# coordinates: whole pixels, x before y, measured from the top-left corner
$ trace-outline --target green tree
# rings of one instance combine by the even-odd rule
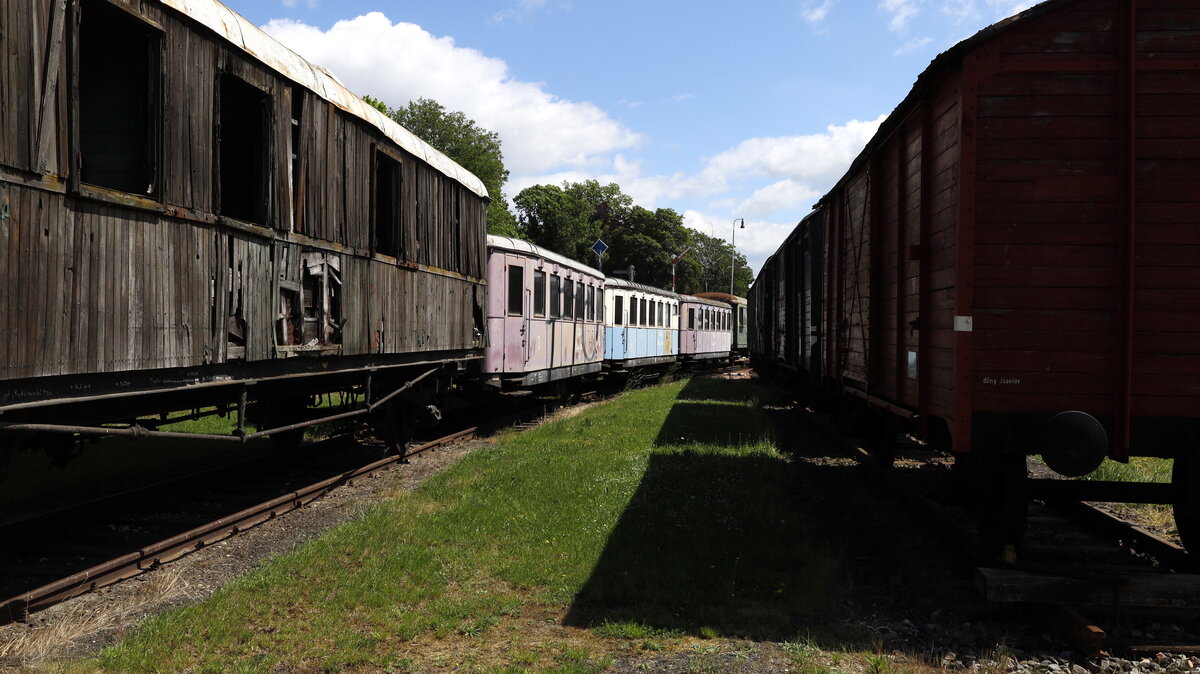
[[[501,144],[498,134],[480,127],[462,112],[450,111],[433,99],[420,98],[401,108],[390,108],[383,102],[368,95],[362,99],[379,110],[480,178],[487,190],[490,201],[487,214],[487,226],[490,233],[512,236],[520,236],[515,217],[509,209],[503,193],[509,174],[503,163]]]
[[[731,253],[736,267],[734,287],[735,294],[745,295],[752,277],[744,256],[735,252],[727,242],[685,227],[681,215],[668,207],[651,210],[639,206],[615,184],[601,185],[596,179],[578,183],[563,182],[562,186],[538,185],[524,189],[515,199],[519,224],[531,242],[594,266],[595,257],[590,248],[598,237],[609,245],[604,262],[605,274],[623,276],[631,265],[635,270],[637,282],[666,289],[671,287],[671,260],[686,251],[676,265],[676,290],[687,294],[704,291],[728,291]]]
[[[599,234],[599,228],[591,220],[591,205],[577,195],[555,185],[535,185],[521,191],[513,200],[519,215],[520,228],[531,242],[577,260],[588,260],[589,248]]]
[[[735,267],[733,294],[745,297],[753,276],[744,255],[735,252],[733,246],[724,240],[693,230],[688,230],[692,233],[693,249],[701,270],[696,281],[696,286],[686,291],[691,293],[704,291],[729,292],[731,261]]]

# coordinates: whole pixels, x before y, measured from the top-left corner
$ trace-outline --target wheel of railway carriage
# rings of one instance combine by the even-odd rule
[[[0,489],[3,489],[5,485],[10,479],[15,456],[19,447],[20,438],[12,436],[0,435]]]
[[[266,411],[263,424],[264,428],[279,428],[300,422],[305,419],[305,412],[311,401],[311,396],[293,396],[273,400],[268,403],[269,407]],[[281,453],[289,453],[297,451],[303,442],[304,434],[304,429],[294,429],[273,434],[268,437],[274,449]]]
[[[396,455],[403,457],[414,434],[414,426],[408,406],[402,403],[393,402],[377,409],[371,416],[377,434],[385,443],[384,456]]]
[[[964,486],[968,508],[979,532],[982,555],[986,561],[1015,562],[1017,550],[1025,534],[1028,508],[1026,456],[1018,453],[972,453],[960,456],[965,459],[967,469],[963,475],[967,482]]]
[[[889,469],[893,467],[895,460],[898,443],[897,438],[900,431],[900,425],[893,415],[881,413],[876,420],[874,437],[872,439],[870,453],[881,469]]]
[[[1172,478],[1172,494],[1174,517],[1181,541],[1190,554],[1197,554],[1200,550],[1200,461],[1194,453],[1178,455],[1173,461]]]

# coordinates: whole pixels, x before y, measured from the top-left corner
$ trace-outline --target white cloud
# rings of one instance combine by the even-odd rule
[[[798,221],[787,220],[777,221],[746,219],[744,228],[737,228],[734,238],[734,219],[707,212],[688,210],[682,214],[685,226],[708,235],[730,241],[733,237],[733,243],[737,251],[745,255],[750,266],[756,275],[766,258],[776,251],[783,241],[794,229]]]
[[[875,132],[886,115],[870,121],[852,120],[841,126],[829,125],[824,133],[795,136],[752,138],[710,159],[706,168],[725,178],[746,175],[764,176],[770,178],[792,178],[804,184],[827,187],[844,172],[849,164]]]
[[[970,22],[974,23],[979,17],[979,13],[976,7],[975,0],[943,0],[941,8],[942,13],[959,23]]]
[[[832,8],[833,0],[826,0],[818,5],[812,0],[810,0],[803,5],[801,12],[801,17],[807,23],[814,26],[824,21]]]
[[[311,61],[331,69],[354,93],[368,94],[396,107],[420,97],[432,98],[452,110],[460,110],[484,128],[498,132],[502,141],[506,165],[513,174],[532,174],[583,168],[607,162],[611,153],[638,145],[643,139],[592,103],[564,100],[546,91],[543,84],[513,79],[504,60],[488,57],[477,50],[457,46],[451,37],[435,37],[414,23],[392,22],[379,11],[338,22],[327,31],[292,20],[275,19],[263,29]]]
[[[992,8],[998,18],[1004,18],[1025,10],[1037,4],[1041,0],[986,0],[989,7]]]
[[[933,41],[932,37],[922,37],[911,40],[895,50],[892,56],[900,56],[916,52]]]
[[[545,8],[548,3],[548,0],[518,0],[516,6],[499,11],[493,14],[490,18],[491,23],[502,23],[509,20],[521,19],[534,12]],[[569,9],[569,5],[562,3],[562,7]]]
[[[810,184],[804,184],[792,179],[786,179],[771,184],[757,190],[748,198],[737,205],[735,212],[744,214],[751,217],[766,217],[782,211],[793,210],[803,204],[812,200],[821,195],[820,191]]]
[[[879,7],[892,15],[889,24],[889,29],[895,32],[905,32],[909,22],[920,12],[921,5],[925,4],[925,0],[882,0]]]

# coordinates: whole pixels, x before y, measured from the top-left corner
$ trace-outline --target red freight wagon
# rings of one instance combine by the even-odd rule
[[[1179,0],[1051,0],[982,31],[936,58],[844,176],[817,206],[824,219],[821,359],[827,388],[863,399],[892,420],[907,418],[932,441],[985,468],[985,482],[1023,491],[1024,455],[1040,452],[1057,471],[1077,475],[1092,471],[1105,457],[1120,460],[1132,455],[1175,457],[1176,488],[1162,497],[1175,500],[1180,533],[1193,550],[1200,542],[1197,441],[1200,437],[1200,61],[1200,2]],[[755,345],[789,343],[764,336]],[[789,259],[782,248],[767,265]]]

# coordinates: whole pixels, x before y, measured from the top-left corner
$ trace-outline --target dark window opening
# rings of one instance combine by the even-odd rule
[[[301,199],[301,191],[300,186],[304,171],[300,157],[302,141],[302,124],[305,92],[301,87],[293,86],[291,90],[291,167],[292,206],[293,210],[291,227],[292,231],[299,232],[303,231],[302,224],[303,205]]]
[[[159,193],[158,167],[159,127],[161,114],[159,96],[161,33],[136,18],[102,0],[83,2],[80,16],[78,105],[81,181],[90,185],[152,197]]]
[[[630,299],[630,309],[629,322],[630,326],[639,324],[638,307],[638,298],[631,296]]]
[[[219,110],[217,134],[218,190],[217,200],[220,215],[265,225],[267,219],[267,165],[268,151],[267,140],[269,96],[260,90],[231,75],[223,74],[219,78]]]
[[[545,287],[546,279],[545,271],[535,270],[534,275],[533,302],[533,312],[535,316],[545,316],[546,291]]]
[[[549,294],[550,304],[551,318],[561,318],[561,300],[560,296],[561,282],[560,276],[556,274],[552,274],[550,278],[550,290]]]
[[[652,301],[649,304],[649,318],[648,323],[652,326],[657,326],[656,302]]]
[[[587,289],[587,320],[594,321],[596,316],[595,307],[595,286],[589,285]]]
[[[563,284],[562,296],[563,304],[562,313],[564,318],[569,320],[573,318],[574,300],[574,284],[570,279],[566,279]]]
[[[642,325],[650,326],[651,320],[649,316],[646,298],[640,298],[640,307],[639,316]]]
[[[575,320],[585,320],[585,296],[584,285],[581,281],[577,281],[575,285]]]
[[[377,150],[375,156],[373,227],[376,253],[397,257],[400,257],[400,238],[399,233],[400,211],[401,167],[400,162]]]
[[[688,316],[689,318],[689,329],[695,329],[695,308],[689,308]]]
[[[510,316],[523,316],[524,267],[511,265],[508,268],[508,279],[507,312]]]
[[[624,297],[619,295],[614,297],[614,317],[613,321],[614,325],[623,325],[623,311]]]

